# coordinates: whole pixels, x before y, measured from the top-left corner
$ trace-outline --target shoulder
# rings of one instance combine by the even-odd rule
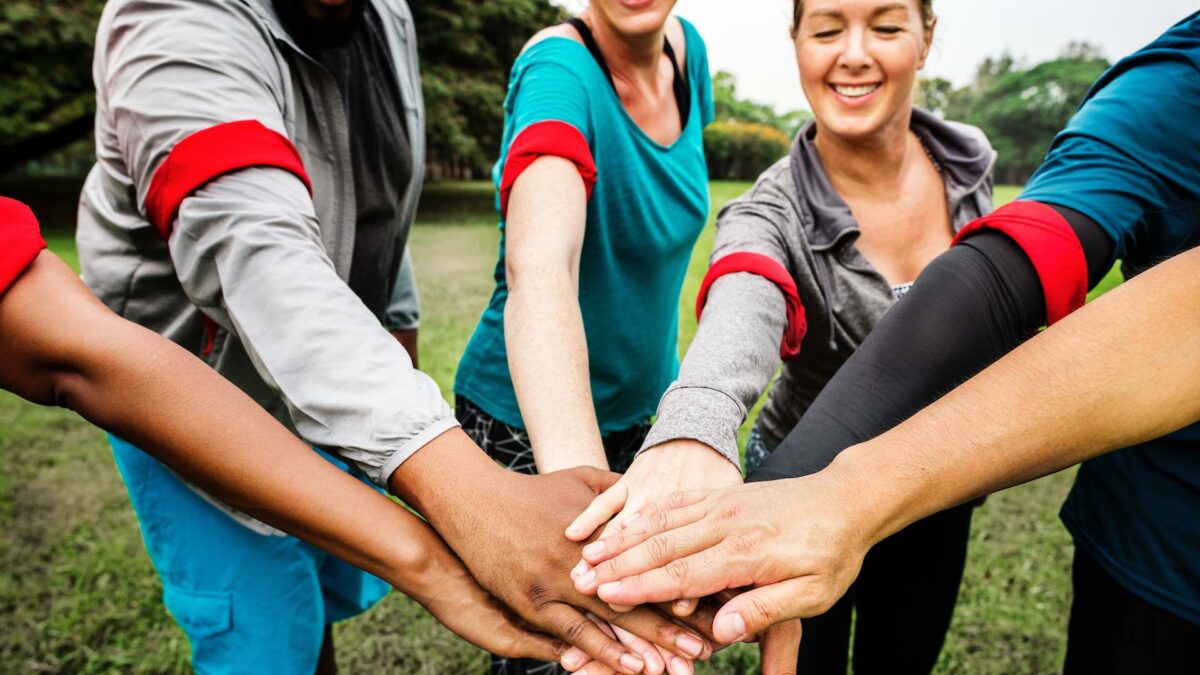
[[[267,19],[259,12],[266,11],[235,0],[113,0],[106,5],[99,26],[96,42],[96,59],[139,60],[149,53],[159,60],[165,57],[192,58],[206,62],[221,60],[245,63],[274,52],[274,43]]]
[[[526,42],[521,51],[522,56],[532,47],[544,42],[550,38],[556,37],[568,39],[582,45],[584,44],[582,39],[576,30],[568,24],[564,23],[544,28],[536,33]]]

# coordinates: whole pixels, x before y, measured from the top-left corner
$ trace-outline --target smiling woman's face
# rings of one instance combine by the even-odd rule
[[[910,117],[915,79],[926,58],[932,38],[933,25],[926,27],[917,0],[806,0],[794,39],[802,87],[811,106],[821,133],[831,133],[850,141],[863,140],[884,134],[904,132]]]

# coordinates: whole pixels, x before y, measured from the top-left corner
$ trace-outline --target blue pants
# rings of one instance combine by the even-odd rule
[[[272,673],[310,675],[315,671],[326,625],[363,613],[388,593],[388,584],[296,538],[258,534],[240,524],[195,493],[155,459],[121,439],[109,435],[113,453],[140,524],[143,541],[163,584],[163,602],[187,635],[192,649],[192,665],[196,673]],[[349,467],[327,454],[317,451],[344,471]]]

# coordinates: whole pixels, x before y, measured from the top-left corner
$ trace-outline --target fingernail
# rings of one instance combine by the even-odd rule
[[[581,664],[582,656],[583,655],[574,650],[568,650],[563,656],[561,660],[562,664],[566,669],[573,670],[578,669]]]
[[[579,533],[581,529],[579,525],[572,523],[566,530],[566,534],[569,536],[580,534]]]
[[[571,578],[575,579],[587,572],[591,568],[586,561],[581,560],[572,570],[570,574]]]
[[[693,669],[691,663],[680,657],[677,656],[672,659],[671,665],[672,675],[692,675]]]
[[[646,664],[645,668],[646,672],[652,675],[659,675],[663,672],[665,665],[656,651],[647,651],[642,653],[643,658]]]
[[[734,635],[733,641],[742,641],[745,637],[746,629],[746,625],[744,620],[738,612],[732,612],[718,619],[722,629],[722,633],[726,635]]]
[[[581,576],[577,583],[584,588],[590,588],[595,581],[597,576],[595,570],[589,570]]]
[[[598,595],[609,595],[618,591],[621,583],[620,581],[614,581],[612,582],[608,582],[600,585],[597,591]]]
[[[686,599],[676,600],[673,606],[673,611],[678,615],[680,615],[687,612],[691,605],[691,600]]]
[[[642,671],[644,666],[643,660],[639,657],[633,654],[626,653],[620,657],[620,664],[631,673],[638,673]]]
[[[690,657],[695,658],[699,656],[703,649],[703,644],[700,639],[692,635],[684,633],[676,639],[676,645],[679,649]]]
[[[602,541],[597,541],[587,545],[583,549],[583,554],[586,556],[593,557],[598,556],[604,552],[604,545]]]

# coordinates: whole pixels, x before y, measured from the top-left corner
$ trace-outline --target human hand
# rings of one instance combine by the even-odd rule
[[[584,547],[584,557],[597,574],[583,589],[612,604],[629,605],[703,596],[726,589],[753,586],[726,603],[717,613],[712,632],[719,642],[743,641],[784,620],[822,614],[843,594],[858,573],[867,549],[884,534],[868,497],[836,464],[824,471],[802,478],[749,484],[715,491],[676,493],[656,505],[645,508],[619,532]]]
[[[573,541],[583,541],[590,537],[599,526],[607,524],[600,537],[606,537],[619,530],[627,519],[638,514],[639,510],[679,490],[714,489],[742,484],[742,477],[739,468],[706,444],[690,439],[676,439],[653,447],[638,455],[628,471],[610,488],[597,497],[567,528],[566,536]],[[576,589],[582,592],[594,592],[592,569],[586,560],[581,560],[570,574],[576,581]],[[687,616],[697,607],[697,598],[678,600],[671,605],[671,611],[678,616]],[[628,611],[631,607],[615,604],[616,611]]]
[[[579,546],[560,535],[570,519],[615,481],[615,475],[582,468],[531,477],[503,470],[476,449],[459,429],[439,437],[401,465],[390,481],[394,490],[421,511],[458,554],[479,583],[531,625],[571,643],[618,673],[639,673],[653,660],[651,642],[684,659],[707,658],[712,647],[696,633],[645,607],[621,615],[596,598],[576,593],[567,573],[580,556]],[[645,650],[630,649],[610,637],[586,616],[586,611],[645,641]],[[564,667],[573,668],[579,664],[564,662]]]

